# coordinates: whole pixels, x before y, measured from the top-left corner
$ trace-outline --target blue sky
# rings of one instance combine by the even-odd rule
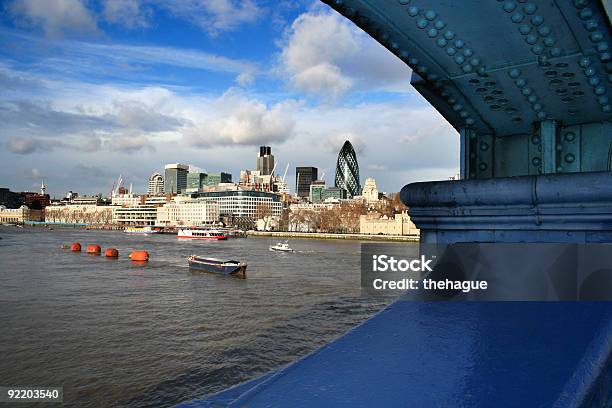
[[[58,197],[71,190],[86,194],[107,192],[119,174],[138,191],[145,191],[147,177],[171,161],[187,163],[211,171],[230,171],[237,179],[240,169],[254,169],[257,145],[271,145],[281,173],[290,162],[288,181],[292,186],[295,166],[313,165],[325,172],[328,184],[332,183],[336,154],[346,138],[356,146],[362,178],[374,176],[381,191],[397,191],[408,182],[448,178],[458,170],[458,136],[448,123],[409,86],[410,69],[358,28],[320,2],[272,0],[101,0],[13,0],[0,2],[0,160],[0,185],[19,191],[35,189],[43,176],[50,192]]]

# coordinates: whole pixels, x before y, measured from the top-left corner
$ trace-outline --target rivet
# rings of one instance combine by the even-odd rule
[[[475,123],[474,119],[471,118],[467,118],[465,122],[467,123],[465,124],[471,125]]]
[[[535,166],[539,166],[541,162],[541,159],[538,157],[534,157],[532,160],[532,164]]]
[[[517,78],[521,75],[521,71],[519,69],[513,68],[508,73],[511,78]]]
[[[609,46],[608,43],[604,42],[602,42],[597,45],[597,51],[600,52],[608,51],[609,50]]]
[[[437,36],[438,34],[438,30],[434,28],[430,28],[427,33],[430,38],[433,38]]]
[[[556,150],[558,151],[562,151],[563,150],[563,146],[561,144],[557,144],[556,146]]]
[[[458,111],[462,110],[463,108],[464,107],[460,104],[456,104],[454,105],[453,105],[452,109],[457,112]]]
[[[391,44],[391,48],[395,49],[395,50],[399,49],[399,44],[395,42],[392,42]]]
[[[603,41],[603,34],[600,32],[596,32],[598,31],[591,33],[590,38],[591,41],[595,43],[600,42],[602,39]]]
[[[456,99],[452,97],[448,98],[449,105],[450,103],[451,105],[456,103]]]
[[[538,111],[537,117],[541,120],[542,120],[546,119],[547,115],[545,112],[541,111],[539,113]]]
[[[563,171],[563,167],[561,166],[557,166],[556,170],[558,171],[556,172],[561,172]]]
[[[463,51],[463,55],[466,57],[471,57],[473,55],[473,51],[469,48],[465,48]]]
[[[522,89],[521,92],[524,96],[528,96],[531,95],[532,91],[533,90],[529,87],[526,87]]]
[[[515,3],[512,1],[506,1],[505,3],[504,1],[503,7],[504,11],[508,12],[509,13],[515,10],[516,8],[516,3]]]
[[[455,58],[454,57],[456,63],[459,64],[459,65],[464,63],[465,59],[462,55],[456,55]]]
[[[604,105],[608,104],[609,100],[608,96],[607,96],[603,95],[605,96],[600,96],[598,99],[598,103],[602,105]]]
[[[589,58],[585,57],[584,57],[580,59],[579,64],[582,68],[586,68],[587,67],[591,64],[591,60]]]
[[[523,7],[523,11],[527,14],[531,14],[530,15],[536,12],[537,11],[537,7],[536,5],[532,3],[528,3]]]
[[[460,112],[460,117],[464,119],[468,117],[469,115],[470,114],[466,111],[464,110]]]
[[[533,45],[537,42],[537,36],[532,34],[529,34],[525,39],[525,40],[528,44]]]
[[[612,112],[612,106],[610,105],[604,105],[604,107],[603,105],[601,109],[602,111],[603,112],[608,113]]]
[[[569,132],[565,134],[564,137],[566,141],[571,142],[575,139],[575,133],[571,132]]]
[[[473,58],[470,60],[470,64],[475,67],[476,65],[477,67],[480,63],[480,60],[477,58]]]
[[[531,140],[534,145],[538,145],[540,143],[540,139],[539,136],[532,136],[532,139]]]
[[[453,56],[452,55],[456,54],[456,49],[453,47],[448,47],[446,50],[446,51],[449,56]]]
[[[604,62],[608,62],[612,60],[612,54],[609,52],[602,52],[599,57],[600,57],[600,61]]]
[[[436,17],[437,16],[436,12],[432,10],[427,10],[425,14],[425,18],[426,18],[431,21],[433,21]]]
[[[401,50],[399,53],[400,58],[405,59],[409,57],[409,53],[405,50]]]
[[[440,47],[444,47],[448,44],[447,40],[443,38],[439,38],[436,43]]]
[[[470,173],[470,178],[475,178],[476,174],[473,172]]]
[[[467,64],[462,67],[463,72],[468,73],[472,72],[473,68],[472,65]]]
[[[520,78],[515,81],[516,86],[520,88],[524,87],[526,85],[526,81],[524,79]]]
[[[605,94],[606,91],[604,87],[603,86],[599,86],[594,89],[594,93],[597,95],[601,95]]]
[[[487,168],[487,164],[483,162],[482,161],[479,165],[479,170],[481,171],[485,171]]]
[[[554,57],[557,57],[561,55],[562,54],[562,50],[560,48],[556,47],[555,47],[550,50],[550,55]]]
[[[525,35],[529,34],[531,30],[531,26],[524,24],[519,27],[519,32],[524,35]]]
[[[474,159],[476,158],[476,154],[474,153],[470,153],[470,159]]]
[[[547,47],[551,47],[556,43],[556,39],[553,37],[548,37],[544,39],[544,43]]]
[[[456,39],[458,40],[455,40],[454,44],[456,48],[460,49],[461,48],[465,45],[464,41],[460,39]]]
[[[434,25],[436,29],[440,30],[444,28],[446,25],[447,24],[444,21],[440,20],[437,21],[436,21],[435,25]]]
[[[452,31],[446,31],[444,34],[444,38],[450,41],[451,40],[455,37],[455,33]]]
[[[415,6],[412,6],[408,8],[408,14],[412,17],[414,17],[418,15],[419,13],[419,8]]]
[[[590,32],[595,31],[599,26],[599,24],[594,20],[588,20],[584,25],[585,29]]]
[[[538,26],[542,24],[544,20],[542,16],[537,15],[532,17],[531,22],[534,26]]]
[[[512,14],[511,20],[515,23],[519,23],[523,21],[524,17],[524,15],[519,12]]]
[[[532,109],[537,112],[541,110],[542,109],[542,105],[538,103],[534,103],[536,104],[532,105]]]
[[[531,49],[534,54],[539,55],[543,52],[543,47],[540,45],[534,45]]]
[[[551,32],[551,28],[547,26],[543,26],[538,29],[538,33],[542,36],[548,36]]]
[[[567,163],[571,163],[574,162],[575,158],[575,156],[571,153],[569,153],[565,155],[565,160]]]
[[[573,3],[576,8],[581,9],[587,6],[588,4],[588,0],[573,0]]]
[[[417,26],[418,28],[423,29],[427,27],[428,23],[428,21],[426,19],[422,18],[417,21]]]
[[[538,100],[536,95],[530,95],[527,99],[529,103],[530,103],[534,104],[533,103],[537,102],[537,100]]]
[[[480,150],[483,151],[487,151],[489,148],[489,144],[486,142],[481,142],[480,145]]]
[[[409,63],[410,65],[414,66],[418,65],[419,61],[418,59],[413,57],[414,58],[410,58]]]
[[[596,74],[596,72],[595,68],[591,67],[589,67],[584,70],[584,74],[589,77],[590,77]]]
[[[593,77],[589,79],[589,84],[594,87],[600,84],[600,80],[599,77]]]
[[[593,13],[591,9],[587,7],[580,11],[579,15],[581,19],[586,20],[587,20],[593,16]]]

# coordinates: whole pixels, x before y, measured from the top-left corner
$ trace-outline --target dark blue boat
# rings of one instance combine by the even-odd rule
[[[246,278],[246,271],[247,265],[246,263],[233,260],[221,260],[213,258],[205,258],[194,255],[188,256],[188,261],[190,269],[207,272],[235,276],[241,278]]]

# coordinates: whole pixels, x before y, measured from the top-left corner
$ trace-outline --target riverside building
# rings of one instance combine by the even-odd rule
[[[178,163],[168,164],[164,167],[165,172],[164,177],[164,192],[167,193],[178,194],[184,192],[187,186],[187,175],[190,166]]]
[[[219,222],[219,207],[216,202],[199,200],[191,199],[193,200],[167,203],[157,208],[157,225],[169,227],[184,226],[200,226],[213,224]]]
[[[157,207],[152,205],[137,205],[132,207],[117,207],[113,212],[113,223],[125,226],[155,226],[157,219]]]
[[[269,214],[264,215],[280,216],[282,211],[282,205],[279,194],[260,191],[252,191],[231,190],[227,191],[204,192],[193,194],[192,197],[202,201],[215,202],[218,204],[219,217],[247,217],[254,220],[258,218],[264,211]]]
[[[154,173],[149,177],[147,195],[152,196],[160,195],[164,194],[164,179],[162,175],[158,173]]]
[[[339,153],[337,161],[335,180],[335,186],[342,189],[346,190],[350,199],[361,194],[360,178],[359,173],[359,168],[355,151],[350,141],[346,140]]]
[[[296,167],[296,193],[298,197],[309,197],[310,191],[310,186],[314,181],[318,179],[318,169],[315,167]]]

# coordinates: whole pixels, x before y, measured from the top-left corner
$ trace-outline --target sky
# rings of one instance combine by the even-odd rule
[[[447,179],[459,170],[459,138],[455,130],[409,84],[411,71],[404,63],[346,19],[319,1],[290,0],[0,0],[0,186],[16,191],[37,190],[42,177],[51,196],[62,197],[70,190],[85,194],[107,194],[120,173],[127,187],[131,182],[135,192],[145,192],[149,175],[163,171],[164,163],[186,163],[211,172],[230,171],[237,180],[241,169],[254,169],[259,145],[270,145],[278,163],[276,172],[282,174],[289,162],[287,181],[293,192],[296,166],[316,166],[329,186],[333,184],[337,154],[345,140],[350,140],[357,152],[361,178],[374,177],[380,191],[396,192],[409,182]]]

